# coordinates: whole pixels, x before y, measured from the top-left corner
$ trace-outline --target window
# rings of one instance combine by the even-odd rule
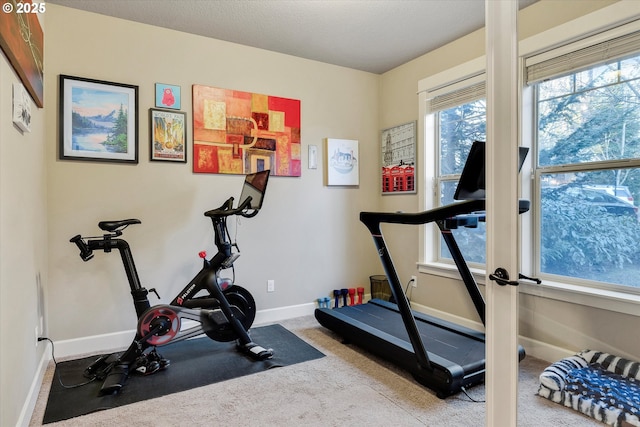
[[[520,144],[531,149],[521,173],[521,197],[532,200],[532,210],[521,217],[520,249],[523,274],[543,278],[543,285],[522,284],[519,292],[635,315],[640,303],[640,257],[639,210],[640,202],[640,28],[637,12],[619,2],[579,19],[520,41],[519,48],[523,66],[522,112]],[[424,151],[423,164],[420,168],[419,202],[423,210],[450,203],[471,141],[484,135],[479,112],[485,96],[483,83],[486,58],[480,57],[421,80],[418,84],[419,120]],[[436,227],[425,226],[420,236],[419,272],[455,279],[460,278]],[[480,284],[484,282],[485,242],[483,226],[476,230],[455,231],[465,258],[472,261],[472,272]],[[462,137],[455,131],[465,128],[474,136]]]
[[[436,205],[443,206],[453,203],[455,190],[466,159],[474,140],[486,141],[486,103],[483,98],[446,109],[437,113],[437,128],[439,137],[437,138],[438,156],[438,173],[436,181],[439,195]],[[480,222],[478,228],[459,228],[452,231],[460,248],[467,262],[484,264],[486,260],[486,228],[484,222]],[[439,253],[439,260],[452,260],[448,249],[440,236]]]
[[[640,227],[637,204],[640,199],[640,48],[635,54],[621,53],[622,57],[606,60],[557,77],[545,78],[534,84],[537,161],[535,176],[535,191],[539,195],[538,238],[537,264],[540,274],[562,276],[563,281],[578,281],[597,286],[609,285],[640,288],[637,278],[640,273],[640,252],[636,249],[640,241]],[[627,39],[640,36],[631,34]]]
[[[547,283],[586,286],[600,293],[602,289],[640,295],[640,251],[636,250],[640,242],[640,59],[640,21],[634,21],[585,38],[556,33],[572,41],[564,45],[557,40],[545,40],[546,46],[555,46],[546,52],[538,39],[523,44],[534,55],[523,57],[524,71],[522,145],[529,146],[532,170],[523,170],[523,196],[532,199],[532,212],[524,218],[521,238],[523,271],[543,278]],[[419,86],[426,158],[425,177],[433,193],[425,192],[422,199],[427,209],[453,203],[453,195],[471,144],[475,140],[485,140],[485,122],[484,57],[420,81]],[[450,276],[441,264],[451,263],[451,257],[437,230],[426,228],[421,252],[423,271]],[[482,223],[477,229],[456,229],[454,234],[467,261],[481,270],[486,261],[485,227]]]

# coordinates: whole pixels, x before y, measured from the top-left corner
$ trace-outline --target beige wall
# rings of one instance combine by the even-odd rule
[[[28,416],[28,396],[38,384],[38,364],[45,347],[34,345],[38,308],[36,278],[39,273],[46,291],[47,309],[44,333],[59,341],[130,330],[135,321],[125,277],[117,254],[97,254],[94,260],[83,264],[68,239],[77,233],[96,235],[98,220],[137,217],[144,223],[127,230],[144,286],[157,288],[165,302],[199,267],[198,250],[212,250],[210,224],[201,214],[238,192],[242,177],[192,174],[190,152],[188,165],[148,162],[148,109],[153,106],[153,84],[158,82],[182,85],[183,109],[191,120],[191,84],[202,84],[301,99],[302,105],[303,177],[297,178],[272,178],[263,210],[256,218],[243,220],[237,236],[243,254],[237,262],[238,282],[252,291],[260,311],[308,303],[338,287],[368,284],[367,276],[382,271],[370,237],[358,220],[358,211],[375,209],[414,211],[420,208],[417,195],[379,196],[379,129],[418,119],[417,81],[484,53],[484,31],[478,31],[380,76],[83,12],[48,4],[46,16],[46,100],[44,110],[33,109],[33,130],[23,136],[11,125],[11,83],[19,81],[3,55],[0,59],[0,317],[3,326],[0,336],[0,425],[12,425]],[[62,74],[140,85],[140,162],[137,166],[57,160],[57,78]],[[589,346],[640,355],[633,336],[635,317],[532,296],[521,296],[521,334],[575,351]],[[322,159],[318,170],[307,170],[306,149],[311,144],[322,148],[326,136],[360,140],[360,188],[331,188],[324,186]],[[612,3],[612,1],[569,0],[561,1],[543,0],[519,14],[520,37],[526,37]],[[459,281],[420,274],[413,301],[471,319],[472,308]],[[412,227],[391,226],[384,228],[402,277],[417,274],[418,234]],[[275,279],[277,292],[266,294],[266,279]]]
[[[23,134],[12,122],[12,84],[20,82],[3,53],[0,54],[0,276],[0,398],[2,405],[0,412],[0,426],[13,426],[20,414],[45,346],[41,344],[36,348],[35,328],[39,326],[38,315],[38,280],[46,287],[47,271],[47,235],[46,168],[43,142],[45,133],[44,112],[32,104],[31,132]]]
[[[520,335],[571,351],[593,348],[630,356],[640,357],[640,341],[627,339],[637,330],[637,319],[626,314],[534,296],[520,294]],[[386,73],[381,76],[381,101],[380,124],[382,128],[418,119],[417,81],[484,55],[485,47],[484,30],[479,30]],[[395,226],[388,228],[386,235],[388,242],[396,254],[394,258],[403,278],[418,274],[418,288],[413,290],[412,299],[415,303],[476,321],[477,316],[461,281],[430,275],[417,273],[419,237],[418,228]],[[617,2],[608,0],[602,1],[565,0],[561,1],[543,0],[521,11],[518,16],[519,34],[521,40]],[[403,210],[408,212],[421,209],[417,195],[389,196],[382,198],[383,209],[388,211]],[[419,189],[425,190],[425,185],[419,182]],[[422,160],[425,153],[419,152],[418,157]]]
[[[187,164],[148,162],[148,108],[153,107],[155,82],[181,85],[183,109],[191,120],[191,84],[200,84],[301,99],[303,169],[301,178],[271,177],[262,211],[254,219],[242,219],[237,238],[243,254],[236,263],[237,283],[253,292],[259,311],[309,303],[333,289],[366,283],[368,275],[380,271],[374,249],[357,217],[360,210],[377,208],[376,184],[377,180],[378,84],[379,76],[358,71],[80,11],[54,6],[47,10],[47,103],[45,107],[48,133],[45,141],[48,171],[50,282],[48,293],[50,337],[58,341],[132,329],[135,324],[135,314],[118,254],[97,253],[93,260],[83,264],[69,238],[76,234],[97,235],[97,221],[134,217],[142,220],[142,225],[127,228],[125,235],[132,247],[141,280],[146,288],[156,288],[166,303],[199,271],[201,261],[196,255],[202,249],[213,251],[211,223],[202,213],[219,205],[229,196],[239,196],[242,176],[192,174],[191,152]],[[63,74],[139,85],[140,164],[128,165],[57,160],[57,75]],[[331,188],[323,185],[323,159],[318,170],[307,169],[307,146],[316,144],[320,150],[326,137],[360,140],[360,188]],[[266,293],[267,279],[275,280],[276,293]]]

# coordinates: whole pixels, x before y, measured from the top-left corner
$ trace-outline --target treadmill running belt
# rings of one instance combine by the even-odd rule
[[[428,351],[446,359],[463,367],[470,365],[476,365],[477,361],[485,359],[485,342],[481,337],[469,335],[443,328],[426,321],[426,316],[417,316],[416,319],[418,328],[424,344]],[[397,310],[377,305],[373,303],[357,306],[349,306],[338,308],[345,315],[405,341],[410,345],[409,336],[404,325],[400,320]]]

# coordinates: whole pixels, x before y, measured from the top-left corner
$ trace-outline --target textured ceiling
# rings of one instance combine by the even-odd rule
[[[48,0],[52,3],[245,45],[379,74],[394,68],[484,26],[484,0],[100,0]],[[518,0],[522,9],[538,0]]]

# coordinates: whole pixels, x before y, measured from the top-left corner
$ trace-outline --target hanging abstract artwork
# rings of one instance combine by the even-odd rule
[[[194,173],[245,174],[270,169],[273,176],[301,176],[300,104],[298,100],[198,85],[193,85],[193,169]]]
[[[12,1],[4,1],[2,7],[3,13],[0,13],[0,47],[34,101],[37,107],[42,108],[44,104],[44,68],[43,64],[44,58],[44,35],[38,15],[46,12],[46,2],[34,3],[30,0]]]

